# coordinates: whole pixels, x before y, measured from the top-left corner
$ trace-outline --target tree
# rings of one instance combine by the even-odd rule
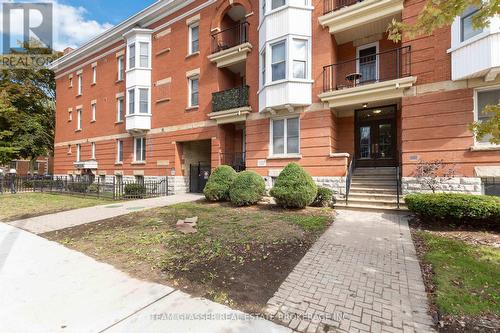
[[[492,17],[500,14],[500,0],[428,0],[425,6],[418,16],[416,22],[413,23],[399,22],[394,19],[387,29],[389,39],[395,42],[399,42],[403,39],[403,35],[409,38],[413,38],[422,35],[431,35],[436,29],[451,25],[457,16],[460,16],[467,9],[472,6],[479,9],[472,18],[473,28],[480,29],[488,26]],[[480,139],[490,135],[490,142],[494,144],[500,144],[500,105],[489,105],[482,111],[493,115],[488,121],[476,122],[470,124],[469,129]]]
[[[419,160],[415,169],[412,175],[417,179],[419,183],[427,187],[428,187],[434,194],[443,180],[447,181],[452,179],[456,173],[454,165],[447,167],[446,163],[442,160],[438,160],[430,161]]]
[[[53,150],[55,119],[55,76],[53,72],[44,67],[34,68],[12,68],[0,70],[0,162],[4,163],[14,158],[28,158],[32,160],[40,156],[45,156]],[[52,50],[38,47],[32,42],[25,47],[27,55],[44,55],[56,59],[61,54],[53,54]]]

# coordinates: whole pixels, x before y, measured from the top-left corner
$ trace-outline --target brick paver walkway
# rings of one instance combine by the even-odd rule
[[[434,332],[432,318],[427,314],[428,308],[427,297],[422,279],[419,265],[406,218],[397,214],[349,211],[339,211],[333,226],[329,228],[299,263],[272,298],[268,301],[267,312],[277,320],[300,332]]]

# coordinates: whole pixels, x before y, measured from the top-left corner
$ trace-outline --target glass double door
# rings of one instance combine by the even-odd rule
[[[360,110],[356,111],[356,164],[357,167],[370,167],[395,166],[397,162],[396,155],[396,128],[395,107],[386,107],[367,110]]]

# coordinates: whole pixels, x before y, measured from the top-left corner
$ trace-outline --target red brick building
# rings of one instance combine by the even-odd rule
[[[385,29],[393,17],[411,23],[425,4],[425,0],[205,0],[158,2],[56,61],[53,65],[57,80],[55,175],[74,175],[89,171],[100,176],[141,177],[169,176],[175,191],[198,191],[206,170],[225,164],[256,171],[270,184],[288,162],[298,162],[321,184],[331,187],[340,195],[344,193],[350,162],[357,168],[402,168],[402,188],[406,191],[423,190],[412,176],[417,161],[441,159],[456,166],[456,177],[442,182],[442,190],[482,193],[481,179],[499,177],[500,147],[476,141],[467,124],[483,117],[482,106],[500,101],[500,20],[495,18],[487,29],[476,31],[470,27],[471,10],[458,17],[452,27],[437,30],[434,34],[395,44],[387,39]]]

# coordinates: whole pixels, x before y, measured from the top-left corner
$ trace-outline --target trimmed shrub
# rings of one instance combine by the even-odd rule
[[[203,191],[204,194],[207,200],[212,201],[225,201],[229,200],[229,190],[231,185],[236,178],[237,174],[235,170],[230,166],[222,165],[217,167],[210,176]]]
[[[405,199],[408,209],[423,218],[431,220],[444,220],[458,224],[465,224],[469,222],[473,222],[496,223],[500,222],[500,198],[492,196],[448,193],[433,193],[431,194],[411,194],[406,196]]]
[[[311,205],[315,207],[328,207],[332,204],[333,196],[333,192],[331,189],[324,187],[318,187],[318,189],[316,197]]]
[[[73,183],[69,183],[67,187],[70,192],[82,193],[86,193],[88,185],[90,184],[86,183],[82,183],[77,182]]]
[[[98,184],[93,183],[88,186],[88,191],[91,193],[97,193],[99,192],[99,188]]]
[[[275,199],[278,205],[287,208],[304,208],[312,203],[316,197],[318,190],[316,185],[311,176],[301,167],[295,163],[290,163],[285,167],[276,180],[275,184],[270,193]]]
[[[239,173],[234,181],[230,186],[229,195],[231,201],[234,205],[241,206],[246,206],[255,204],[260,201],[265,193],[265,184],[264,179],[260,175],[253,171],[244,171]]]
[[[145,196],[146,192],[146,188],[144,185],[133,183],[129,184],[125,184],[124,190],[125,196],[130,197],[134,197],[141,198]]]

